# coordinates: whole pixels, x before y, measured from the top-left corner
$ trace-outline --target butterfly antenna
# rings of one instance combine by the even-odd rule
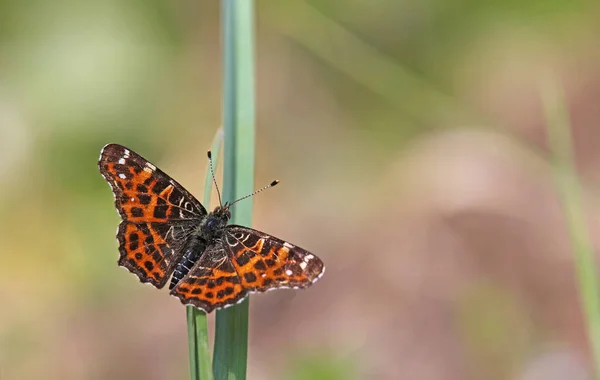
[[[207,157],[208,155],[210,169],[213,181],[217,192],[220,205],[223,206],[220,192],[218,187],[213,168],[212,157],[210,149],[207,153]]]
[[[252,193],[236,200],[229,204],[229,207],[238,202],[245,199],[253,196],[263,191],[276,185],[281,181],[278,180],[274,180],[274,181],[260,189],[255,191]]]

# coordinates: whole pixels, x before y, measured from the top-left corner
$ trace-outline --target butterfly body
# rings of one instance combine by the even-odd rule
[[[224,233],[224,229],[228,222],[231,216],[230,212],[226,207],[218,206],[214,211],[202,219],[188,241],[188,245],[183,256],[181,261],[177,264],[170,282],[169,289],[173,289],[177,284],[191,269],[206,249],[210,241],[222,241]]]
[[[173,273],[169,286],[169,290],[171,290],[186,276],[205,250],[208,244],[205,240],[198,236],[196,239],[191,239],[182,257],[181,261],[178,262]]]
[[[122,219],[117,232],[120,256],[118,263],[137,275],[140,281],[149,283],[158,288],[164,287],[170,278],[170,294],[179,298],[182,303],[192,305],[207,312],[232,305],[244,299],[250,292],[261,292],[278,288],[305,288],[318,280],[324,272],[323,262],[310,252],[272,236],[244,226],[228,225],[231,213],[227,204],[217,207],[209,214],[198,200],[173,179],[136,153],[119,144],[109,144],[103,148],[99,162],[100,171],[113,190],[116,207]]]

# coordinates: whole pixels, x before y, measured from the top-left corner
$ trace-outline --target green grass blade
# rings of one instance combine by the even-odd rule
[[[250,0],[222,0],[223,33],[224,87],[224,125],[225,133],[224,148],[223,195],[224,201],[231,201],[251,193],[254,188],[253,178],[254,174],[254,144],[255,138],[254,123],[255,115],[254,82],[254,3]],[[248,339],[248,318],[249,302],[247,298],[241,303],[226,309],[217,311],[214,356],[213,360],[214,376],[216,380],[242,380],[246,378],[246,371]],[[250,226],[252,217],[252,202],[248,200],[236,204],[232,210],[232,223]]]
[[[208,339],[207,315],[202,311],[192,306],[187,306],[187,311],[188,338],[189,348],[190,370],[192,380],[212,380],[213,376]],[[209,166],[207,166],[204,190],[204,206],[210,210],[210,201],[213,181]],[[216,170],[223,133],[220,128],[215,135],[211,148],[214,168]]]
[[[190,378],[193,380],[208,380],[213,379],[212,374],[212,369],[210,357],[210,352],[208,344],[208,336],[207,317],[205,313],[192,306],[186,306],[188,333],[189,354],[190,366]]]
[[[580,186],[574,163],[568,113],[561,91],[555,85],[547,87],[543,94],[549,139],[554,158],[554,171],[564,213],[575,257],[576,274],[579,287],[579,292],[588,332],[588,337],[596,372],[595,379],[600,379],[600,296],[598,290],[598,280],[592,242],[588,233],[588,228],[580,194]]]

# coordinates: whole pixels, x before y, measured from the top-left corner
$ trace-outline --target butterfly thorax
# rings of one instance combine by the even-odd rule
[[[230,212],[226,206],[217,206],[207,217],[203,219],[199,227],[198,232],[205,240],[210,241],[217,237],[221,234],[223,229],[227,224],[231,216]]]

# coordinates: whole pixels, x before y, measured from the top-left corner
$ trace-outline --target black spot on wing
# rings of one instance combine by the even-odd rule
[[[140,203],[144,205],[148,205],[151,201],[151,196],[147,194],[139,194],[138,197]]]
[[[161,193],[164,189],[168,187],[171,184],[167,181],[163,180],[160,180],[156,182],[152,189],[153,193],[157,194],[157,195]]]
[[[166,219],[167,217],[167,212],[169,208],[167,205],[156,205],[154,209],[153,216],[157,219]]]
[[[144,216],[144,212],[143,209],[137,207],[133,207],[131,210],[131,212],[132,216],[137,217],[142,217]]]
[[[271,259],[267,259],[266,261],[265,259],[265,264],[270,267],[272,267],[276,265],[276,264],[275,260]]]
[[[170,194],[168,198],[168,200],[171,204],[178,205],[184,197],[183,193],[176,187],[174,187]]]
[[[154,250],[152,253],[152,256],[155,262],[160,262],[162,260],[163,256],[158,250]]]
[[[247,264],[248,264],[249,260],[248,256],[245,254],[245,250],[244,252],[235,258],[236,261],[239,266],[243,266]]]

